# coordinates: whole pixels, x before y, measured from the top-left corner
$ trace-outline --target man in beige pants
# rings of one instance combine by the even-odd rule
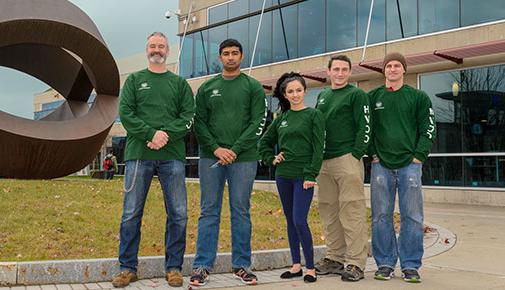
[[[329,61],[327,73],[331,81],[331,87],[320,93],[317,100],[316,108],[323,113],[326,123],[326,135],[324,159],[317,181],[319,185],[318,198],[319,210],[324,229],[327,252],[326,256],[315,265],[317,274],[322,275],[333,273],[342,275],[342,281],[358,281],[364,278],[363,272],[366,262],[368,247],[368,227],[366,221],[366,208],[364,190],[364,169],[362,158],[369,144],[371,131],[370,122],[369,102],[366,93],[348,83],[351,72],[351,60],[344,55],[333,56]]]

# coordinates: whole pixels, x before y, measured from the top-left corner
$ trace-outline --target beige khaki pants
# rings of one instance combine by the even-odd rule
[[[366,263],[368,248],[368,226],[366,220],[366,207],[364,189],[364,166],[362,160],[358,160],[349,153],[345,155],[331,159],[323,161],[319,176],[317,178],[317,182],[319,186],[318,197],[319,212],[324,228],[325,240],[327,248],[327,252],[326,257],[344,264],[350,264],[355,265],[364,270]]]

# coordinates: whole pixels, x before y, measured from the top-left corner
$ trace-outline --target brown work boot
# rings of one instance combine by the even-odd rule
[[[128,286],[129,284],[138,280],[138,278],[135,272],[132,272],[128,270],[123,270],[113,278],[112,283],[113,286],[117,288],[122,288]]]
[[[169,285],[170,286],[175,287],[179,287],[183,286],[183,277],[180,271],[174,270],[166,273],[166,279]]]

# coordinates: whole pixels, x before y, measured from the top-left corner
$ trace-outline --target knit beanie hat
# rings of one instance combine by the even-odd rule
[[[399,61],[402,65],[406,73],[407,69],[407,65],[405,57],[400,53],[396,52],[391,52],[393,53],[389,53],[384,57],[383,64],[383,73],[386,66],[389,62],[394,60]]]

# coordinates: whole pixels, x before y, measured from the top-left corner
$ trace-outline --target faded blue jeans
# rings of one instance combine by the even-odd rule
[[[421,176],[422,178],[422,164],[412,163],[405,167],[394,170],[387,169],[379,163],[372,163],[371,178],[372,235],[372,249],[374,258],[378,267],[384,266],[394,269],[399,256],[401,269],[419,269],[422,263],[422,257],[424,252],[423,239],[424,230],[423,225],[423,201]],[[398,192],[399,206],[401,218],[401,225],[400,234],[397,241],[394,229],[393,220],[396,192]]]
[[[185,184],[185,167],[183,162],[178,160],[131,160],[126,162],[125,177],[124,183],[125,187],[124,196],[123,214],[121,219],[120,234],[119,261],[121,271],[126,270],[136,272],[138,264],[138,253],[141,236],[141,222],[148,191],[154,174],[157,174],[163,191],[165,209],[167,216],[165,234],[165,271],[182,270],[186,241],[187,209],[187,196]]]
[[[245,162],[236,162],[229,165],[212,168],[209,167],[217,161],[216,159],[202,158],[199,161],[199,171],[201,194],[201,202],[200,200],[201,214],[198,223],[198,233],[195,259],[193,263],[193,268],[197,268],[202,267],[211,270],[214,264],[217,253],[220,220],[225,180],[228,182],[231,227],[232,247],[232,268],[248,268],[251,264],[251,230],[252,226],[249,212],[251,192],[256,174],[257,166],[257,161]]]

